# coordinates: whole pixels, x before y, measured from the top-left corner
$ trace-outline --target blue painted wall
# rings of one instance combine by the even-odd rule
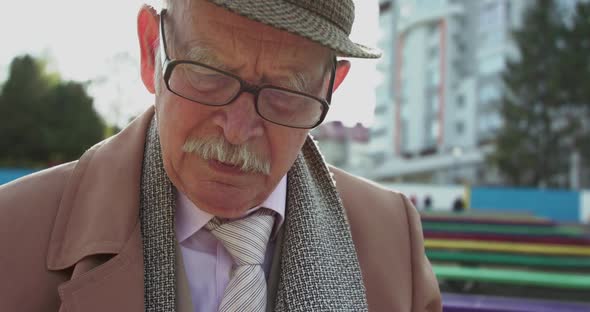
[[[27,169],[5,168],[0,168],[0,185],[3,184],[7,183],[11,181],[19,178],[28,174],[35,172],[36,170],[31,169]]]
[[[536,216],[549,218],[556,221],[567,222],[579,222],[580,196],[579,192],[555,190],[501,188],[473,187],[471,190],[471,208],[499,211],[528,212]]]

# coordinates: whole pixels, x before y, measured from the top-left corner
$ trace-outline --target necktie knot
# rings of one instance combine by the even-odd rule
[[[266,249],[268,242],[274,223],[274,217],[271,210],[266,209],[262,209],[250,215],[236,220],[222,221],[217,218],[212,219],[206,226],[216,238],[218,238],[231,255],[238,266],[243,265],[254,265],[263,263]]]

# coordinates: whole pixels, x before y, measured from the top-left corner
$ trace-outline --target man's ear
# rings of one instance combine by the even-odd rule
[[[159,31],[159,16],[153,7],[147,5],[143,5],[138,14],[137,23],[138,37],[140,46],[141,62],[141,78],[147,90],[153,94],[155,93],[154,70],[156,70],[155,65],[156,48],[158,47]]]
[[[351,65],[351,63],[347,60],[341,60],[337,62],[337,65],[335,74],[333,90],[337,90],[337,89],[343,81],[347,75],[350,69]]]

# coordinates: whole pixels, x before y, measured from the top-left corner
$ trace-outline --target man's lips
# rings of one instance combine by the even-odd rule
[[[246,173],[239,167],[239,166],[221,162],[217,160],[209,160],[208,163],[209,167],[216,171],[227,174],[236,175],[242,175]]]

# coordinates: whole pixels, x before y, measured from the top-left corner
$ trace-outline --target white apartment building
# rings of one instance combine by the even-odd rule
[[[377,64],[377,68],[379,75],[378,79],[379,83],[376,89],[375,117],[370,129],[370,140],[366,148],[365,153],[371,156],[374,165],[382,165],[386,160],[394,158],[394,151],[393,146],[395,129],[394,108],[392,101],[394,97],[394,78],[393,73],[395,69],[395,40],[397,13],[392,2],[380,0],[379,34],[377,43],[378,47],[383,53]]]
[[[371,141],[368,149],[376,167],[365,176],[380,181],[411,181],[445,183],[462,182],[489,182],[495,180],[495,174],[485,167],[485,156],[491,149],[488,143],[502,123],[497,109],[501,94],[501,83],[500,74],[505,66],[507,58],[516,52],[509,34],[511,30],[519,26],[525,9],[532,1],[486,0],[380,0],[380,24],[381,36],[378,44],[385,54],[377,67],[383,78],[377,90],[377,101],[374,126],[371,130]]]

